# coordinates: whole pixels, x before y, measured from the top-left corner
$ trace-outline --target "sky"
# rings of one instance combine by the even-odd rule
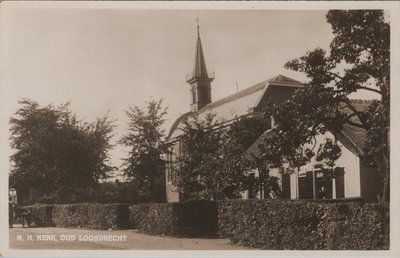
[[[325,18],[326,10],[298,11],[280,10],[146,10],[111,8],[9,8],[2,12],[3,21],[1,33],[3,62],[2,77],[2,115],[8,119],[18,108],[17,100],[27,97],[43,105],[69,102],[72,111],[85,121],[91,121],[108,113],[109,117],[114,120],[116,125],[113,142],[117,141],[126,131],[128,121],[124,111],[131,105],[144,106],[146,101],[162,98],[168,109],[165,126],[166,132],[178,116],[190,110],[189,86],[185,81],[185,75],[192,71],[197,33],[195,18],[199,19],[201,39],[208,71],[215,71],[215,79],[212,83],[212,97],[213,101],[237,92],[237,85],[240,90],[280,74],[305,82],[306,78],[303,74],[287,70],[282,67],[287,61],[301,56],[317,47],[328,49],[333,36],[330,27]],[[111,153],[113,165],[119,166],[127,151],[118,145]],[[361,94],[355,98],[375,98],[378,96]]]

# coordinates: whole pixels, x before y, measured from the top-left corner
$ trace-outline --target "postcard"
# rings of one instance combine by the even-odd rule
[[[399,93],[396,84],[399,79],[399,3],[395,2],[278,2],[148,2],[102,1],[3,1],[1,5],[0,49],[1,63],[1,159],[2,173],[0,254],[6,257],[39,256],[130,256],[173,257],[227,256],[231,257],[320,256],[358,256],[395,257],[399,254],[398,171]]]

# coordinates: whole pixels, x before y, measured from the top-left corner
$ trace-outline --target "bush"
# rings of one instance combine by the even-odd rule
[[[131,205],[129,208],[129,222],[133,229],[138,229],[144,226],[145,224],[144,220],[145,221],[149,215],[150,206],[154,205],[154,206],[158,205],[162,205],[163,204],[159,204],[141,203],[143,204],[139,204]],[[146,230],[140,229],[146,232],[150,232],[155,230]]]
[[[279,200],[273,201],[251,200],[233,200],[231,201],[223,201],[219,202],[219,231],[222,236],[227,237],[236,243],[241,243],[245,245],[266,249],[315,249],[315,245],[318,244],[312,232],[316,230],[319,223],[319,215],[320,211],[315,203],[302,203]]]
[[[195,237],[210,236],[215,236],[217,231],[217,207],[215,202],[209,201],[188,201],[190,202],[178,203],[162,203],[140,204],[130,206],[130,221],[132,226],[140,231],[152,234]]]
[[[174,217],[177,218],[176,221],[178,234],[186,235],[201,236],[216,236],[218,229],[218,224],[217,207],[216,202],[208,201],[190,201],[182,203],[173,203],[174,211]]]
[[[53,212],[53,220],[54,224],[58,227],[74,228],[83,227],[88,227],[89,216],[88,215],[88,208],[90,204],[62,204],[60,205],[55,205]]]
[[[357,202],[336,203],[301,201],[267,200],[229,200],[218,202],[218,215],[219,234],[232,240],[233,242],[264,249],[294,249],[298,250],[345,249],[359,250],[364,249],[389,249],[389,221],[388,208],[377,204],[364,204]]]
[[[89,206],[88,213],[89,217],[88,226],[89,228],[98,229],[123,229],[130,228],[129,217],[129,204],[93,204]]]
[[[325,235],[325,249],[346,250],[344,249],[367,250],[375,249],[387,250],[389,249],[390,237],[389,231],[390,227],[389,214],[389,207],[374,203],[367,203],[366,205],[360,206],[352,204],[348,205],[341,204],[333,206],[333,205],[325,207],[325,216],[321,221],[321,225],[319,229],[320,234]]]
[[[130,222],[133,227],[134,228],[146,233],[162,235],[165,234],[169,234],[174,235],[174,222],[172,204],[168,203],[150,203],[146,204],[139,204],[130,206]]]
[[[128,204],[90,204],[75,204],[55,205],[53,213],[53,220],[55,225],[59,227],[76,228],[111,229],[129,228],[129,213]]]
[[[31,217],[31,222],[32,222],[34,226],[43,227],[49,227],[54,226],[54,224],[52,218],[52,214],[54,206],[55,205],[33,205],[23,207],[30,211]]]

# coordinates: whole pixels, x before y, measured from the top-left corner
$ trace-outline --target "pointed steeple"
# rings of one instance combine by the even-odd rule
[[[191,111],[193,112],[198,110],[210,103],[211,103],[211,83],[214,79],[214,73],[208,73],[206,67],[204,55],[201,42],[199,26],[197,18],[197,38],[193,72],[188,74],[186,77],[186,81],[191,85],[191,93],[192,97],[191,106]]]
[[[197,23],[197,39],[195,56],[193,70],[193,77],[200,78],[208,78],[208,76],[205,61],[202,47],[199,29],[199,25]]]

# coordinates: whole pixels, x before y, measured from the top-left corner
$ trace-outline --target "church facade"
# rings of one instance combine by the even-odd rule
[[[214,74],[207,71],[200,35],[198,27],[198,31],[193,71],[187,75],[186,80],[190,87],[191,97],[190,111],[182,115],[175,121],[170,130],[166,140],[170,147],[170,152],[167,156],[167,164],[165,169],[167,202],[177,202],[182,200],[172,181],[173,173],[173,163],[181,151],[180,136],[183,132],[178,128],[185,118],[195,115],[201,119],[210,113],[215,114],[215,119],[222,122],[221,126],[228,125],[234,120],[240,117],[264,112],[267,107],[267,102],[280,103],[286,100],[305,84],[282,75],[278,75],[226,97],[213,102],[211,96],[211,83],[214,79]],[[335,170],[337,177],[327,179],[321,171],[314,169],[315,159],[294,174],[283,176],[276,171],[270,171],[271,175],[279,178],[279,183],[282,190],[282,197],[293,199],[344,198],[353,197],[362,197],[373,199],[376,195],[374,184],[376,171],[366,165],[363,159],[362,146],[365,142],[365,133],[355,128],[347,127],[339,137],[339,145],[342,150],[342,156],[338,159]],[[259,155],[258,144],[270,131],[273,126],[272,123],[270,127],[243,155]],[[317,142],[334,136],[328,133],[317,138]],[[255,198],[271,198],[268,196],[264,196],[261,191]],[[243,193],[242,198],[249,198],[248,193]],[[320,189],[324,190],[323,196]],[[254,171],[256,177],[258,172]],[[362,100],[360,103],[366,104]]]

